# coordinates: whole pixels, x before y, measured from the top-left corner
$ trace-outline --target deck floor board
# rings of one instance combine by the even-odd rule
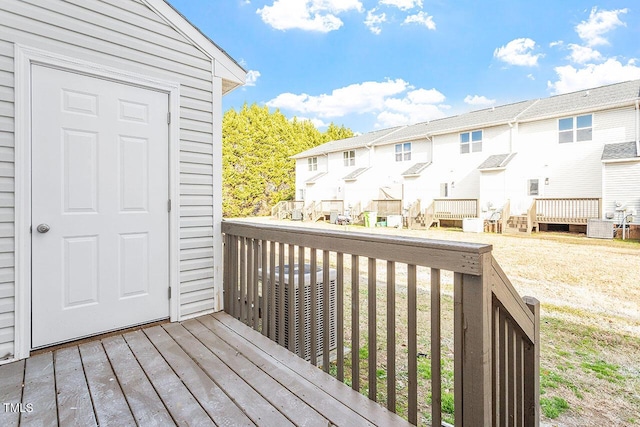
[[[0,403],[30,404],[33,410],[27,412],[0,410],[0,426],[65,425],[226,426],[250,425],[343,426],[401,426],[409,424],[378,404],[371,401],[227,314],[217,313],[178,323],[157,325],[132,332],[116,334],[38,354],[28,359],[0,366]]]

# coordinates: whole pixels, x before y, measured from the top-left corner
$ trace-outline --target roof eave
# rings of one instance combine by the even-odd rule
[[[571,110],[562,112],[558,112],[550,114],[523,119],[518,119],[518,123],[525,123],[556,118],[570,116],[574,116],[587,113],[625,107],[635,107],[636,100],[640,100],[640,96],[623,102],[607,104],[602,104],[595,106],[578,110]]]
[[[146,5],[161,17],[172,27],[195,45],[204,53],[214,61],[213,66],[213,75],[236,84],[235,88],[245,84],[247,71],[234,59],[225,51],[203,33],[183,15],[165,0],[142,0]]]

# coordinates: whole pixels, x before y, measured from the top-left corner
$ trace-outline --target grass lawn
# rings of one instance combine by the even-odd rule
[[[337,230],[418,236],[428,238],[492,244],[494,256],[521,295],[531,295],[541,301],[541,424],[549,426],[600,426],[609,425],[640,426],[640,242],[589,239],[578,234],[538,233],[531,236],[463,233],[456,229],[404,230],[382,228],[366,229],[361,227],[276,221],[262,218],[267,223],[311,227],[324,227]],[[420,421],[428,423],[430,407],[429,378],[429,320],[428,269],[418,271],[418,321],[419,329],[418,352],[425,356],[418,359]],[[443,370],[443,419],[451,421],[453,412],[452,313],[452,278],[443,275],[443,340],[442,344]],[[403,334],[406,323],[406,295],[403,291],[402,269],[398,266],[397,319],[397,412],[402,415],[406,409],[406,397],[401,393],[406,387],[407,365]],[[379,262],[378,275],[379,288],[376,297],[378,309],[377,363],[378,401],[386,403],[386,320],[384,316],[386,304],[384,263]],[[361,282],[360,363],[361,391],[366,395],[368,346],[366,340],[366,282]],[[352,380],[349,360],[345,369],[347,384]],[[350,322],[349,301],[345,305],[345,323]],[[345,295],[349,295],[349,283],[345,283]]]

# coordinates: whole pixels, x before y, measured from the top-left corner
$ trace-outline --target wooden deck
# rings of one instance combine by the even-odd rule
[[[179,323],[169,323],[66,347],[36,355],[24,360],[0,366],[0,426],[35,425],[53,426],[90,425],[195,426],[236,426],[253,425],[276,426],[326,426],[409,425],[405,421],[226,314],[218,313]]]

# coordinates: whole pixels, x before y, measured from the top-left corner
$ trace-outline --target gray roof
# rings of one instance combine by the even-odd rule
[[[327,174],[326,172],[322,172],[313,176],[307,180],[306,179],[305,183],[310,184],[314,184],[318,179]]]
[[[516,153],[505,153],[507,154],[493,155],[489,156],[483,163],[478,166],[478,169],[482,170],[491,169],[501,168],[505,168],[511,160],[512,160]]]
[[[344,181],[351,181],[356,180],[358,176],[362,175],[362,174],[370,168],[367,167],[363,167],[365,168],[359,168],[355,170],[349,174],[344,177],[343,178]]]
[[[603,161],[611,160],[628,159],[638,158],[639,153],[637,151],[636,143],[633,141],[630,142],[605,144],[603,151],[602,158]]]
[[[293,158],[304,158],[332,152],[338,152],[368,146],[376,146],[427,138],[434,135],[478,129],[521,121],[529,121],[552,117],[558,117],[590,111],[596,111],[621,105],[632,105],[640,96],[640,80],[634,80],[571,93],[553,96],[548,98],[529,100],[470,112],[427,122],[375,131],[350,138],[329,142],[293,156]]]
[[[630,103],[636,100],[640,95],[640,80],[635,80],[564,94],[541,99],[534,105],[521,115],[519,120],[524,121],[533,120],[545,117],[568,115],[581,111],[594,111],[623,103]]]
[[[417,163],[412,166],[404,172],[403,171],[402,176],[416,176],[420,174],[423,171],[430,165],[431,165],[431,162],[426,162],[422,163]]]

